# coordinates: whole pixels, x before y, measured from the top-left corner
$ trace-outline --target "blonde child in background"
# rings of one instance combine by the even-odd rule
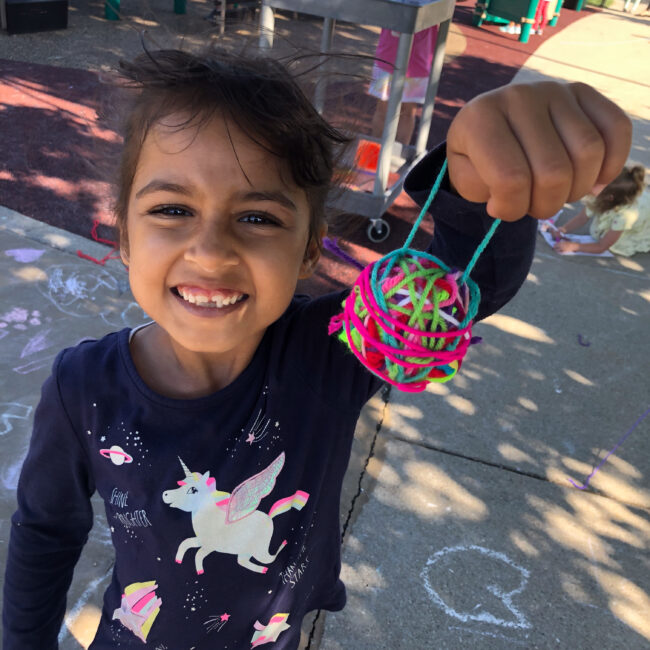
[[[593,243],[579,243],[562,239],[555,244],[554,249],[561,253],[578,252],[598,254],[608,250],[621,256],[630,256],[636,253],[650,251],[650,192],[644,181],[646,170],[642,165],[627,165],[616,178],[596,195],[583,200],[584,206],[580,213],[558,228],[559,232],[565,234],[573,232],[590,221],[590,235],[597,241]]]
[[[4,580],[3,650],[55,650],[75,565],[94,522],[90,498],[96,490],[103,499],[116,559],[92,650],[143,648],[248,650],[263,644],[278,650],[297,649],[303,617],[313,609],[341,610],[346,600],[341,571],[340,493],[360,409],[382,385],[327,331],[330,318],[339,311],[347,290],[312,299],[294,295],[298,279],[313,274],[326,230],[325,206],[335,167],[336,148],[348,139],[321,118],[283,66],[264,57],[241,57],[218,51],[203,55],[167,50],[147,53],[122,68],[134,95],[126,120],[116,209],[121,251],[134,297],[153,322],[70,347],[58,355],[35,414],[32,438],[19,483]],[[447,156],[450,169],[431,211],[436,223],[429,251],[452,266],[464,269],[496,216],[505,219],[471,273],[482,290],[479,320],[501,308],[520,288],[532,263],[537,218],[546,218],[618,173],[630,150],[631,123],[620,109],[587,85],[537,84],[505,87],[472,100],[454,117],[447,142],[426,155],[407,179],[406,190],[423,204]],[[599,143],[597,154],[581,155],[584,141]]]

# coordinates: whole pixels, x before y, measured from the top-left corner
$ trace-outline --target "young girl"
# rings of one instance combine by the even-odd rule
[[[561,239],[554,247],[559,253],[572,252],[601,253],[607,250],[619,255],[630,256],[636,253],[650,251],[650,193],[644,184],[645,168],[639,165],[625,167],[618,176],[597,195],[589,200],[585,200],[585,206],[580,213],[557,229],[562,233],[572,232],[583,226],[591,219],[590,234],[597,242],[583,244]]]
[[[333,170],[334,150],[346,138],[323,121],[282,67],[268,59],[243,59],[223,53],[195,57],[182,51],[151,52],[123,68],[137,93],[127,120],[116,208],[123,254],[134,296],[154,322],[62,351],[45,383],[18,489],[4,586],[4,650],[49,650],[55,647],[75,563],[93,523],[90,496],[97,490],[103,499],[117,559],[92,648],[243,649],[271,643],[274,649],[297,648],[302,618],[311,609],[341,610],[346,596],[340,579],[339,497],[359,410],[381,384],[326,331],[330,317],[339,311],[344,292],[312,300],[294,296],[297,280],[313,272],[325,232],[324,205]],[[501,307],[523,283],[532,258],[536,228],[528,213],[547,218],[569,198],[619,171],[629,148],[629,122],[622,112],[588,86],[558,84],[502,89],[460,110],[451,130],[446,153],[451,167],[434,211],[436,230],[429,250],[457,267],[465,266],[491,222],[487,209],[513,222],[502,224],[472,275],[483,289],[480,318]],[[446,155],[444,146],[429,154],[409,178],[409,192],[423,201]],[[581,158],[573,134],[603,133],[600,157]],[[546,132],[529,121],[537,109],[557,115],[554,124],[572,124],[563,141],[549,120]],[[573,184],[560,187],[551,161],[585,160],[566,170]],[[520,142],[504,116],[542,137]],[[590,114],[575,109],[589,103]]]

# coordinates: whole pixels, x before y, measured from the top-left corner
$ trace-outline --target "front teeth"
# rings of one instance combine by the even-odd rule
[[[213,300],[209,300],[207,296],[203,294],[195,294],[179,289],[178,292],[183,299],[193,304],[203,307],[220,308],[234,304],[243,298],[243,294],[235,295],[225,298],[216,294]]]

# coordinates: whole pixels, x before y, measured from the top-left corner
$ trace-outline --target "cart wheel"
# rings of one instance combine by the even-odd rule
[[[377,243],[385,241],[388,237],[390,233],[390,226],[384,219],[380,218],[371,219],[366,232],[368,237],[372,242]]]

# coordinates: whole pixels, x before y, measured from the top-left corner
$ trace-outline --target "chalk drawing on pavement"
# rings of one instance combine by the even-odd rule
[[[91,269],[84,266],[69,264],[51,266],[46,270],[47,278],[38,282],[37,286],[40,293],[49,300],[61,311],[69,315],[81,317],[99,315],[106,306],[104,298],[115,293],[118,288],[118,281],[113,275],[103,269]]]
[[[39,332],[32,336],[24,346],[20,355],[21,360],[45,351],[53,345],[47,338],[51,331],[51,327]],[[52,351],[48,353],[24,362],[13,368],[15,372],[25,375],[51,365],[56,353]]]
[[[19,374],[25,375],[39,370],[45,367],[51,366],[55,355],[53,354],[43,358],[35,359],[26,363],[17,366],[12,369]]]
[[[512,637],[496,632],[484,630],[479,630],[461,626],[449,626],[449,629],[461,632],[475,635],[488,637],[501,640],[506,641],[508,645],[503,647],[510,647],[514,645],[521,647],[528,647],[528,643]],[[526,639],[528,636],[526,633]]]
[[[28,329],[30,325],[33,326],[41,325],[41,315],[39,310],[31,310],[21,307],[15,307],[0,315],[0,329],[7,332],[10,327],[14,329],[23,331]]]
[[[27,452],[26,446],[20,453],[18,458],[16,458],[6,466],[3,466],[0,470],[0,481],[6,490],[15,491],[17,487],[21,469]]]
[[[105,312],[101,314],[102,319],[108,324],[114,327],[130,327],[132,328],[150,321],[152,321],[136,302],[132,301],[120,312]]]
[[[16,402],[0,402],[0,436],[7,434],[13,430],[14,426],[14,420],[26,420],[31,415],[32,407]]]
[[[41,249],[25,248],[18,249],[13,249],[5,250],[5,255],[11,257],[21,263],[30,263],[35,261],[43,255],[45,251]]]
[[[32,407],[16,402],[0,402],[0,436],[15,433],[7,437],[20,441],[17,450],[15,446],[9,455],[7,452],[8,439],[3,442],[4,453],[1,460],[6,461],[9,456],[8,462],[2,462],[0,469],[0,482],[6,490],[15,491],[25,455],[28,447],[28,437],[22,429],[29,424],[29,418],[32,412]]]
[[[42,325],[43,318],[39,310],[32,310],[21,307],[14,307],[0,316],[0,340],[10,334],[14,337],[30,336],[25,344],[13,341],[6,349],[11,352],[22,347],[20,355],[21,360],[45,351],[53,345],[48,339],[52,328],[48,328],[33,333],[35,328]],[[26,374],[50,365],[55,355],[54,351],[35,359],[26,360],[12,370],[21,374]],[[52,318],[46,317],[45,322],[51,322]]]
[[[62,312],[75,317],[85,317],[100,316],[108,325],[120,327],[133,327],[150,320],[135,302],[131,302],[124,306],[124,295],[128,290],[128,282],[124,279],[119,279],[105,269],[69,264],[62,264],[46,268],[47,278],[37,283],[38,291],[56,306]]]
[[[48,348],[51,344],[46,340],[51,330],[52,329],[48,328],[39,332],[32,337],[30,339],[24,347],[20,355],[21,359],[42,351]]]
[[[475,545],[460,546],[446,547],[429,557],[420,575],[425,589],[431,600],[450,616],[464,623],[471,622],[484,622],[504,628],[524,630],[531,628],[531,624],[514,603],[514,598],[522,593],[526,586],[530,575],[529,571],[513,562],[507,555],[487,548]],[[474,589],[454,590],[453,585],[461,582],[465,585],[474,584]],[[489,579],[487,583],[479,581],[481,576],[495,576],[495,580]]]

